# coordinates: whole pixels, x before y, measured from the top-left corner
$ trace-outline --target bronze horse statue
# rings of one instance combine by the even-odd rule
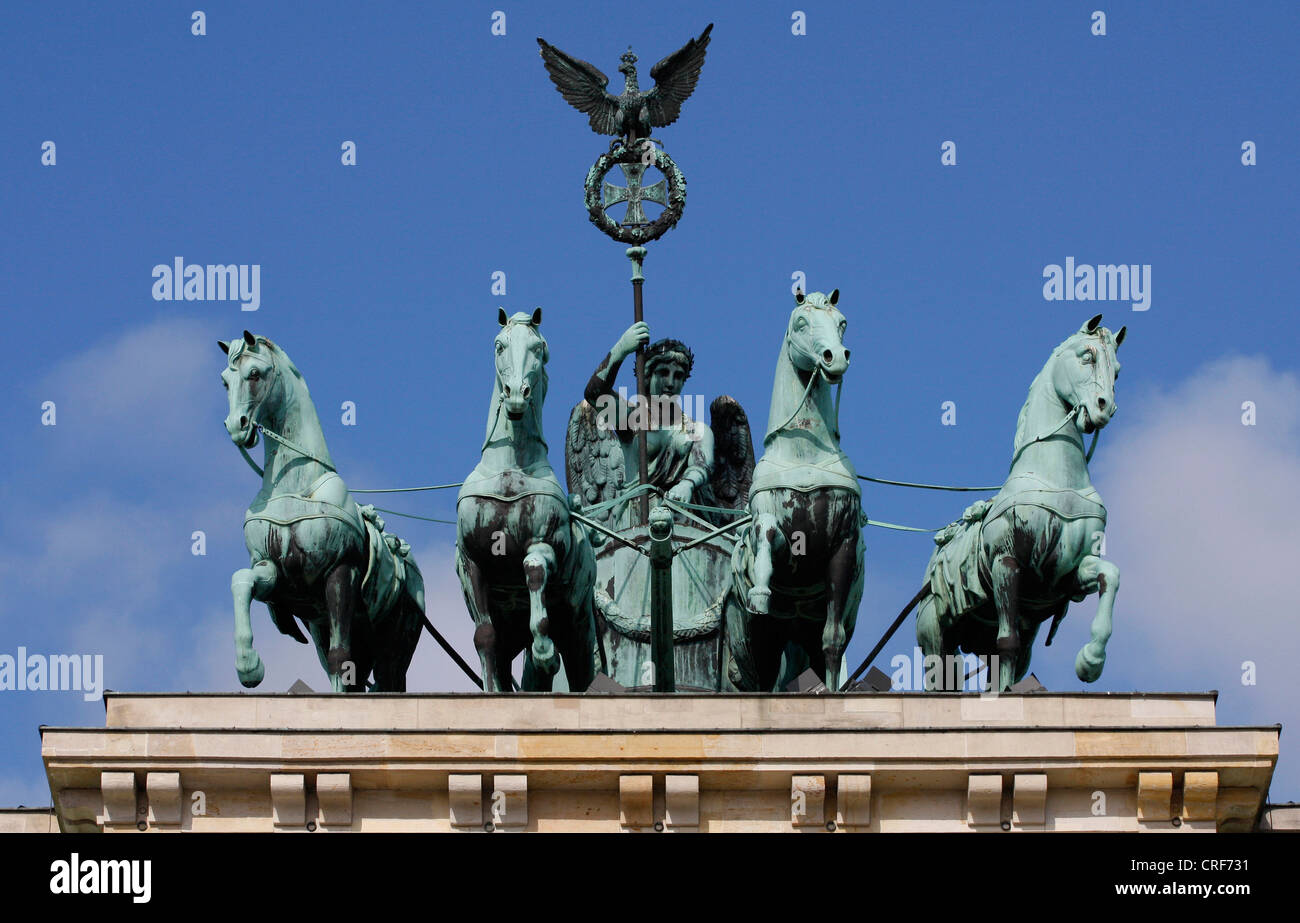
[[[828,295],[798,292],[778,358],[764,452],[755,469],[748,498],[753,520],[733,552],[733,587],[726,610],[731,682],[742,691],[773,691],[805,661],[831,690],[840,688],[844,653],[852,634],[863,589],[864,553],[861,491],[855,469],[839,444],[838,396],[831,396],[849,367],[850,351],[842,344],[847,322],[836,306],[840,295],[836,289]],[[782,655],[786,658],[785,675],[781,676]]]
[[[917,620],[917,641],[928,662],[945,664],[942,670],[926,669],[926,688],[961,688],[963,679],[952,668],[957,650],[995,659],[998,675],[989,677],[997,690],[1007,690],[1027,673],[1035,637],[1043,621],[1053,619],[1046,643],[1050,645],[1069,604],[1097,591],[1101,595],[1089,642],[1076,655],[1075,674],[1084,682],[1094,682],[1103,671],[1120,573],[1116,564],[1101,557],[1107,511],[1090,480],[1082,436],[1104,429],[1116,411],[1115,384],[1120,368],[1116,351],[1125,338],[1125,327],[1112,336],[1096,315],[1058,346],[1032,383],[1018,420],[1009,475],[997,496],[970,506],[962,518],[939,532],[926,572]]]
[[[406,675],[424,619],[424,585],[408,544],[386,532],[373,507],[358,507],[333,464],[304,378],[285,352],[268,338],[244,331],[243,338],[218,343],[228,359],[221,376],[230,404],[225,429],[263,482],[245,516],[244,531],[251,564],[232,575],[237,671],[242,685],[255,688],[264,678],[264,666],[253,646],[250,608],[253,598],[265,602],[277,629],[303,643],[308,643],[294,618],[306,625],[335,692],[364,690],[373,670],[375,691],[406,691]],[[264,466],[260,470],[247,454],[261,435],[266,437]]]
[[[596,570],[593,551],[584,529],[570,515],[569,501],[549,463],[541,421],[547,386],[548,344],[539,332],[541,308],[531,314],[498,312],[501,329],[495,339],[495,377],[481,459],[459,491],[457,503],[457,569],[469,611],[475,623],[474,642],[482,664],[484,692],[510,691],[512,660],[526,649],[521,688],[525,691],[549,691],[562,660],[571,691],[586,691],[600,666],[592,604]]]

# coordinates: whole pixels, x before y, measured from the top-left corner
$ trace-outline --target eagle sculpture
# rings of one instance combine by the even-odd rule
[[[622,95],[616,96],[605,90],[610,79],[592,64],[570,56],[539,37],[540,54],[551,79],[567,101],[578,110],[587,114],[592,130],[598,134],[621,137],[630,148],[638,139],[649,137],[652,128],[670,125],[678,118],[682,104],[693,92],[702,68],[713,25],[709,24],[700,36],[689,41],[680,49],[662,60],[651,69],[650,74],[657,84],[649,92],[642,92],[639,87],[636,68],[637,56],[630,50],[621,56],[619,71],[626,79]]]

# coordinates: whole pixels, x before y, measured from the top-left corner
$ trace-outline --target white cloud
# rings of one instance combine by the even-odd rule
[[[1093,476],[1108,508],[1107,555],[1122,568],[1112,649],[1123,648],[1125,661],[1139,660],[1144,689],[1220,689],[1220,723],[1271,725],[1296,719],[1295,665],[1300,657],[1300,628],[1295,579],[1300,539],[1300,386],[1295,374],[1276,371],[1262,358],[1225,358],[1206,365],[1173,389],[1119,396],[1125,424],[1104,434]],[[1274,801],[1300,796],[1300,750],[1295,733],[1284,735],[1272,797]],[[1256,405],[1257,424],[1242,425],[1242,404],[1248,400]],[[1255,663],[1257,685],[1242,686],[1242,663]]]

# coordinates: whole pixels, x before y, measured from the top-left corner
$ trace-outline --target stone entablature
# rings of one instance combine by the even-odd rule
[[[1279,727],[1216,727],[1214,694],[1007,694],[883,693],[835,695],[489,695],[475,694],[265,695],[108,693],[105,728],[43,728],[43,754],[60,824],[64,830],[463,831],[503,830],[563,831],[970,831],[974,830],[1173,831],[1250,830],[1261,809],[1277,759]]]

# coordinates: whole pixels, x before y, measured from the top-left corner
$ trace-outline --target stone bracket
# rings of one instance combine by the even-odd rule
[[[791,783],[791,824],[797,827],[819,827],[825,825],[825,804],[826,784],[824,775],[793,775]]]
[[[482,792],[482,774],[448,774],[448,785],[450,821],[453,827],[480,827],[484,824]]]
[[[182,816],[182,791],[179,772],[148,772],[146,778],[146,789],[148,797],[148,817],[151,824],[162,826],[180,826]]]
[[[1219,779],[1217,771],[1189,771],[1184,774],[1182,818],[1188,821],[1215,821],[1217,816],[1217,808]]]
[[[272,773],[269,778],[273,812],[273,822],[276,827],[304,827],[306,823],[306,807],[305,776],[300,773]]]
[[[1001,822],[1001,813],[1003,780],[1001,775],[989,774],[971,774],[968,779],[967,808],[967,823],[971,826],[999,826]]]
[[[653,775],[622,775],[619,779],[620,823],[624,828],[633,827],[650,827],[654,824],[653,807]]]
[[[496,774],[493,779],[493,789],[490,807],[493,824],[498,827],[525,827],[528,822],[528,793],[527,774]]]
[[[351,827],[353,815],[353,796],[350,773],[319,773],[316,778],[316,790],[322,824],[326,826],[343,827]]]
[[[699,813],[699,780],[696,774],[666,774],[665,779],[665,823],[669,829],[698,828],[700,820]]]
[[[1019,827],[1044,827],[1046,820],[1046,803],[1048,782],[1046,773],[1033,773],[1031,774],[1015,774],[1013,781],[1012,812],[1012,824]]]
[[[1144,771],[1138,773],[1137,800],[1139,821],[1150,822],[1170,821],[1172,817],[1173,773],[1169,771]]]
[[[871,824],[871,778],[870,774],[850,775],[841,774],[837,780],[837,825],[843,827],[865,827]]]
[[[101,776],[101,791],[103,802],[103,812],[104,822],[108,824],[135,824],[137,820],[137,799],[135,773],[128,771],[102,771]]]

